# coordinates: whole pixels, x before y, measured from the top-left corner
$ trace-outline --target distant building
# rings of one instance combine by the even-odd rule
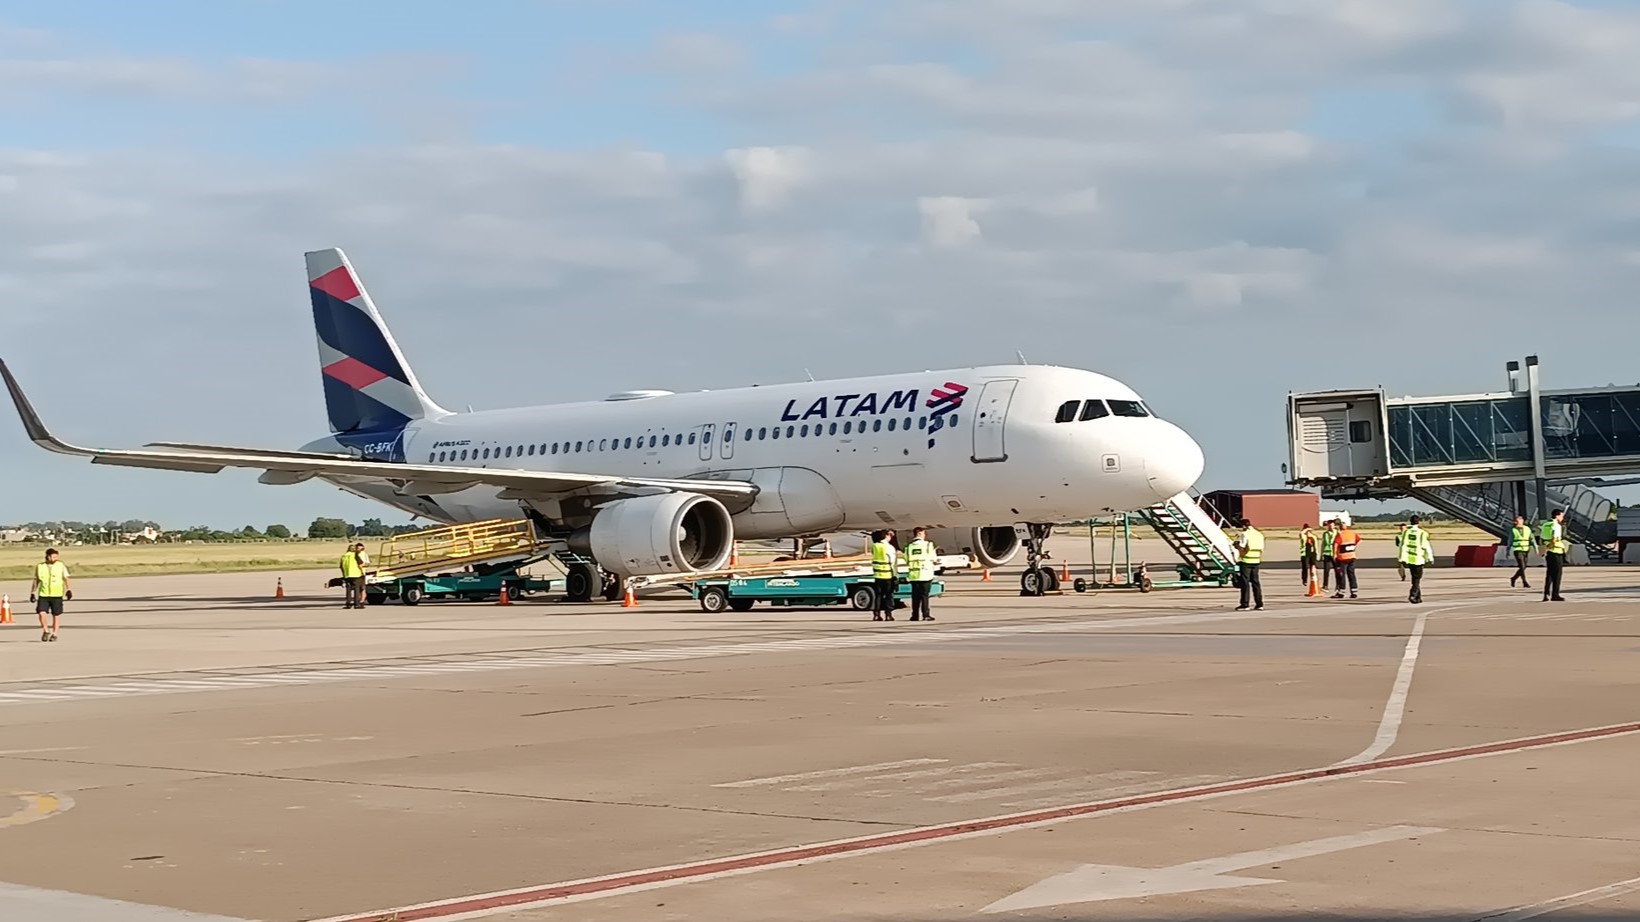
[[[1306,524],[1319,525],[1320,515],[1320,494],[1305,491],[1272,489],[1268,490],[1222,490],[1204,494],[1202,502],[1233,522],[1245,516],[1258,528],[1299,528]]]

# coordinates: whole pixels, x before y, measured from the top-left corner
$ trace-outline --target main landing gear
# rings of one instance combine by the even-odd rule
[[[1022,541],[1027,554],[1027,566],[1021,577],[1021,596],[1040,596],[1060,589],[1059,575],[1049,566],[1043,565],[1043,561],[1051,559],[1045,547],[1046,540],[1051,535],[1052,524],[1027,524],[1029,536]]]

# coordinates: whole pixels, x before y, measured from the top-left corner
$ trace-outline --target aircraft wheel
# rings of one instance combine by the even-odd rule
[[[566,574],[565,587],[566,597],[569,601],[581,603],[592,601],[594,589],[601,584],[595,567],[589,564],[577,564],[570,567]]]

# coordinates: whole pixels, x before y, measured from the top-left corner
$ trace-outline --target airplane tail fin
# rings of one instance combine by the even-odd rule
[[[309,289],[317,338],[326,407],[332,432],[399,430],[412,420],[447,415],[422,389],[343,250],[332,248],[305,253]]]

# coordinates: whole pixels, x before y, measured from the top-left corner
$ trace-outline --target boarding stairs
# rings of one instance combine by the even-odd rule
[[[1489,482],[1472,484],[1411,487],[1407,491],[1411,497],[1487,532],[1502,542],[1508,542],[1514,518],[1519,513],[1514,482]],[[1550,509],[1565,509],[1564,524],[1567,538],[1572,542],[1584,545],[1591,559],[1615,559],[1618,553],[1617,524],[1612,517],[1613,503],[1595,490],[1579,483],[1546,487],[1544,497]]]
[[[393,536],[382,541],[378,553],[370,563],[369,580],[380,582],[486,564],[526,560],[540,555],[549,540],[539,535],[530,519],[494,519],[435,528]]]
[[[1230,537],[1224,530],[1219,517],[1202,506],[1199,493],[1189,490],[1138,512],[1185,563],[1193,578],[1205,582],[1226,583],[1239,569]]]

